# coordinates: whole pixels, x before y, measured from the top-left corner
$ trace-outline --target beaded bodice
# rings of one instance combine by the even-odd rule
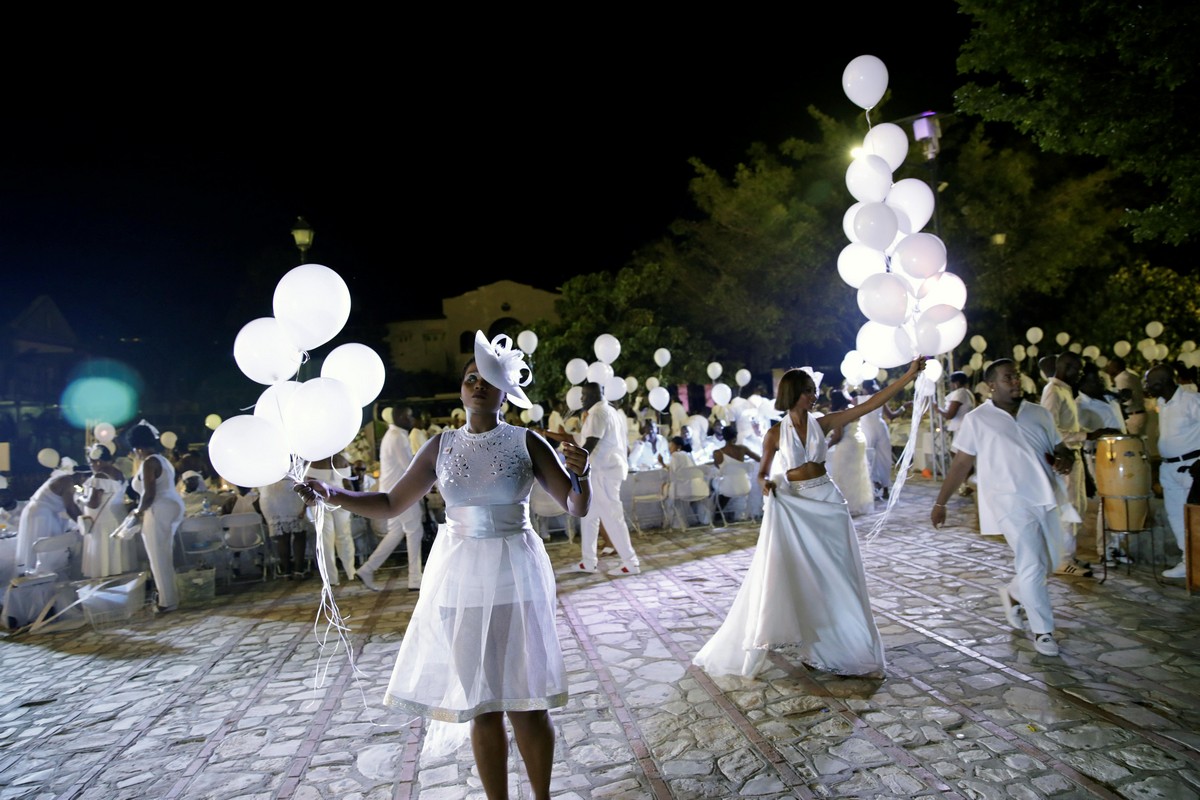
[[[444,430],[440,435],[436,469],[439,489],[448,507],[527,503],[533,480],[533,470],[526,444],[526,429],[502,423],[493,430],[474,435],[464,428]]]

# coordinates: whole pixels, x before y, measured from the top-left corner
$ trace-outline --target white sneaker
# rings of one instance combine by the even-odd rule
[[[579,562],[569,569],[568,572],[585,573],[593,574],[598,572],[598,568],[593,566],[589,568],[583,562]]]
[[[600,551],[600,555],[604,556],[607,555],[614,555],[616,552],[614,548],[610,547],[605,547]]]
[[[1010,626],[1017,630],[1023,630],[1023,625],[1020,615],[1021,609],[1020,603],[1012,599],[1011,595],[1007,587],[1001,587],[999,593],[1002,606],[1007,620]]]
[[[1043,633],[1035,635],[1034,644],[1035,650],[1040,654],[1047,656],[1058,656],[1060,652],[1059,646],[1050,633]]]
[[[356,576],[369,590],[377,592],[382,590],[383,587],[373,581],[373,570],[366,567],[361,567],[356,571]]]
[[[1181,560],[1177,565],[1162,572],[1162,576],[1168,578],[1185,578],[1187,575],[1187,570],[1185,561]]]
[[[640,574],[640,567],[636,566],[631,567],[622,565],[623,566],[607,571],[608,576],[619,577]]]

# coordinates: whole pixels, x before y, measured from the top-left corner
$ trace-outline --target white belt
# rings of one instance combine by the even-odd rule
[[[522,534],[527,530],[532,528],[527,503],[483,506],[459,506],[447,507],[445,529],[449,534],[465,538],[497,538]]]

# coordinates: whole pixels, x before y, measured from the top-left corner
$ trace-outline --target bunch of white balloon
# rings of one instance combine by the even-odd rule
[[[240,370],[253,381],[267,386],[254,405],[254,413],[233,416],[217,424],[208,446],[214,468],[227,481],[238,486],[263,487],[290,475],[300,478],[305,463],[336,455],[354,440],[363,424],[363,408],[374,401],[384,386],[386,371],[380,356],[368,346],[352,342],[335,347],[323,361],[320,376],[300,382],[292,379],[307,359],[307,352],[331,340],[344,327],[350,313],[350,293],[344,281],[334,270],[319,264],[305,264],[288,271],[278,283],[273,296],[273,316],[254,319],[238,331],[232,351]]]
[[[908,153],[908,137],[902,128],[889,122],[873,126],[863,140],[862,150],[846,170],[846,186],[855,200],[843,217],[843,229],[850,242],[838,256],[838,271],[843,280],[858,291],[858,306],[868,320],[857,333],[855,349],[843,363],[847,371],[863,374],[906,364],[919,354],[930,357],[951,351],[965,336],[967,325],[963,311],[967,290],[961,278],[947,271],[946,247],[938,236],[921,231],[933,216],[935,197],[925,181],[911,177],[893,182],[891,173],[902,165]],[[869,112],[881,99],[888,85],[888,73],[881,59],[866,54],[853,59],[843,71],[843,88],[848,98]]]
[[[582,388],[579,384],[586,380],[604,386],[605,400],[610,401],[618,400],[628,393],[637,389],[637,378],[616,376],[612,363],[620,355],[621,347],[619,340],[610,333],[603,333],[594,340],[593,349],[597,360],[590,363],[581,358],[574,358],[568,361],[565,368],[565,374],[572,387],[568,390],[565,400],[569,410],[576,411],[582,409]]]
[[[533,365],[532,355],[538,346],[539,341],[535,332],[531,330],[524,330],[517,335],[517,346],[524,354],[530,357],[528,362],[531,369]],[[546,413],[542,405],[535,403],[530,408],[522,410],[519,416],[523,423],[539,423]]]

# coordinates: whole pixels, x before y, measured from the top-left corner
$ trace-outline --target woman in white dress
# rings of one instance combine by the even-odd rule
[[[309,504],[320,498],[368,518],[393,517],[421,500],[435,484],[446,503],[446,520],[436,537],[418,601],[403,639],[384,703],[447,723],[471,722],[469,734],[483,787],[489,799],[507,797],[507,714],[536,799],[548,799],[554,748],[554,730],[548,711],[567,702],[566,670],[555,628],[555,577],[541,539],[532,526],[527,504],[534,479],[572,516],[584,517],[590,505],[588,452],[561,433],[562,462],[551,445],[536,432],[502,422],[499,411],[505,400],[522,408],[532,405],[522,390],[522,351],[510,349],[508,336],[500,336],[491,342],[478,332],[474,358],[466,364],[460,394],[467,416],[465,427],[439,432],[416,454],[410,467],[388,493],[355,492],[310,479],[295,488]]]
[[[682,493],[687,498],[706,497],[710,489],[706,479],[698,476],[686,481],[679,477],[681,470],[695,468],[697,464],[692,454],[689,439],[681,435],[671,437],[668,443],[669,460],[665,461],[659,456],[659,463],[667,470],[667,481],[664,487],[664,493],[669,503],[669,519],[664,523],[686,530],[690,512],[685,512],[681,504],[688,503],[691,515],[695,515],[700,524],[707,524],[712,521],[706,518],[705,509],[697,507],[697,501],[680,499],[676,496]]]
[[[861,421],[855,420],[846,425],[834,429],[829,438],[827,464],[829,475],[844,497],[851,515],[856,516],[873,511],[875,499],[869,468],[865,439],[860,427]],[[831,412],[842,411],[851,406],[850,398],[841,390],[834,390],[831,394]]]
[[[72,466],[71,471],[57,470],[36,490],[22,510],[19,520],[16,542],[15,565],[17,575],[35,571],[36,564],[33,546],[36,541],[42,538],[63,535],[67,530],[68,519],[77,520],[81,512],[76,502],[77,490],[85,480],[88,473],[77,471]]]
[[[885,666],[882,642],[873,619],[854,526],[842,496],[825,470],[826,433],[856,420],[882,405],[916,377],[925,362],[918,358],[903,377],[864,403],[819,417],[813,414],[820,374],[807,369],[791,369],[781,378],[775,408],[787,412],[782,422],[766,433],[760,473],[764,487],[764,517],[751,566],[721,627],[692,660],[712,675],[737,674],[752,678],[764,667],[768,649],[798,644],[802,660],[813,667],[838,674],[859,675],[881,674]]]
[[[184,515],[184,502],[177,490],[174,466],[161,453],[158,430],[143,419],[129,431],[129,443],[141,464],[130,485],[140,499],[132,513],[141,522],[141,533],[157,595],[157,612],[163,613],[175,610],[179,603],[179,594],[175,583],[174,552],[175,533]]]
[[[115,466],[112,453],[103,445],[95,444],[88,450],[88,460],[93,474],[84,482],[81,500],[84,532],[84,545],[82,565],[83,575],[88,578],[101,578],[133,571],[136,566],[136,550],[133,541],[110,536],[126,515],[125,504],[127,481],[123,473]]]
[[[893,412],[885,403],[872,406],[873,411],[862,418],[860,427],[864,435],[870,469],[870,474],[877,497],[884,500],[888,499],[892,482],[892,469],[894,465],[891,437],[887,420],[897,417],[900,412]],[[873,379],[863,383],[864,394],[857,397],[856,401],[859,406],[867,403],[880,392],[878,383]]]

